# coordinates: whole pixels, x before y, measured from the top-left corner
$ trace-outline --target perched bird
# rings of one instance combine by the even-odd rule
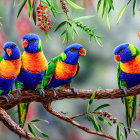
[[[115,56],[115,60],[118,62],[117,77],[119,88],[124,90],[124,92],[127,96],[127,89],[137,85],[140,84],[140,50],[136,48],[136,47],[131,44],[122,44],[115,48],[114,52]],[[132,121],[136,119],[137,103],[137,96],[132,96],[130,97],[125,97],[125,99],[123,99],[123,101],[125,104],[126,111],[126,115],[127,125],[129,129],[128,128],[129,132],[131,127]]]
[[[60,54],[60,55],[54,58],[50,61],[48,65],[48,69],[46,70],[43,82],[44,89],[51,89],[55,95],[56,97],[56,90],[54,88],[61,86],[63,86],[67,89],[69,89],[71,86],[71,81],[74,77],[78,75],[80,67],[80,65],[78,61],[80,56],[82,56],[86,55],[86,52],[84,48],[79,44],[73,44],[69,46]],[[74,93],[77,94],[78,94],[76,90],[77,89],[71,88]]]
[[[5,44],[3,48],[4,48],[4,55],[0,60],[0,94],[1,98],[4,98],[9,102],[10,99],[13,98],[12,94],[9,94],[12,92],[12,88],[15,80],[18,75],[20,72],[21,64],[20,53],[19,49],[16,44],[12,42],[9,42]]]
[[[46,69],[47,71],[48,64],[46,59],[43,53],[41,43],[40,37],[34,34],[28,34],[23,37],[23,43],[24,51],[21,58],[22,64],[20,73],[16,81],[17,94],[21,95],[21,90],[34,90],[34,89],[38,90],[38,91],[43,98],[44,96],[43,83],[43,79],[45,71]],[[19,120],[20,127],[23,128],[24,124],[25,123],[28,110],[29,103],[23,103],[18,106],[18,110]]]

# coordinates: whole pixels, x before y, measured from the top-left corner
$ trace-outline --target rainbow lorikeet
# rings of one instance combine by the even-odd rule
[[[115,48],[114,52],[115,56],[115,59],[118,63],[117,76],[119,88],[123,89],[125,94],[127,94],[127,89],[137,85],[140,84],[140,50],[136,48],[136,47],[131,44],[122,44]],[[137,96],[132,96],[130,97],[125,97],[124,101],[126,110],[126,115],[127,125],[129,129],[128,128],[129,132],[131,127],[132,121],[136,119],[137,103]]]
[[[9,94],[12,92],[12,88],[15,80],[20,72],[21,64],[20,53],[19,49],[16,44],[12,42],[9,42],[5,44],[3,48],[4,50],[4,56],[0,58],[0,97],[3,98],[4,98],[9,102],[10,99],[13,98],[12,94]]]
[[[71,80],[79,73],[80,65],[78,61],[80,56],[82,56],[86,55],[86,52],[84,48],[79,44],[73,44],[69,46],[60,54],[60,55],[54,58],[50,61],[48,65],[48,69],[46,70],[43,82],[44,89],[51,89],[54,93],[56,96],[56,92],[54,88],[61,86],[63,86],[67,89],[69,89],[71,86]],[[74,93],[77,94],[77,93],[76,89],[72,88],[71,88]]]
[[[21,71],[16,81],[16,86],[18,95],[19,94],[21,94],[21,90],[33,90],[35,89],[39,91],[40,95],[42,95],[42,97],[44,97],[43,82],[44,73],[48,66],[47,61],[43,53],[41,43],[40,37],[34,34],[28,34],[23,37],[23,43],[24,51],[21,58],[22,63],[21,70]],[[23,127],[26,120],[27,113],[28,111],[29,103],[25,103],[18,105],[18,109],[19,121],[20,127],[24,128]]]

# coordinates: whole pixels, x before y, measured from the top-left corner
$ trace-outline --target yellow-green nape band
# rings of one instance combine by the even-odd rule
[[[136,55],[136,51],[135,47],[131,44],[130,43],[128,48],[131,50],[131,51],[134,57]]]

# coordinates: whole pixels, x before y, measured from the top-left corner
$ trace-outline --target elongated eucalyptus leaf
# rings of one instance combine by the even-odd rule
[[[40,121],[44,122],[49,123],[47,120],[39,119],[35,119],[30,121],[31,122],[40,122]]]
[[[21,4],[18,12],[17,17],[17,19],[20,14],[27,1],[28,0],[23,0]]]
[[[38,0],[36,0],[33,8],[33,19],[36,26],[36,14],[37,4]]]
[[[135,15],[136,7],[136,0],[134,0],[133,5],[133,17]]]
[[[97,6],[97,11],[98,13],[102,0],[99,0]]]
[[[95,15],[91,15],[87,16],[83,16],[72,20],[77,20],[75,21],[80,20],[87,19],[95,17]]]
[[[86,114],[86,115],[92,123],[92,124],[96,131],[98,131],[99,130],[95,122],[89,114]]]
[[[110,106],[110,104],[104,104],[99,106],[93,111],[97,111],[106,107]]]
[[[120,127],[121,126],[117,125],[117,129],[116,134],[117,132],[116,136],[117,134],[117,140],[120,140]]]
[[[88,102],[87,113],[89,111],[92,104],[97,93],[97,91],[95,91],[91,97],[89,103]]]
[[[139,138],[140,135],[136,129],[132,129],[133,134],[137,137],[138,136]]]
[[[108,0],[108,2],[111,8],[114,10],[113,1],[112,0]]]
[[[30,124],[28,124],[28,128],[31,133],[38,139],[38,137],[34,130],[33,129]]]
[[[67,1],[73,8],[83,10],[86,9],[79,6],[70,0],[67,0]]]
[[[18,112],[18,110],[15,110],[14,112],[9,115],[12,116]]]
[[[55,32],[64,26],[67,22],[68,21],[64,21],[60,23],[55,30]]]
[[[31,16],[32,9],[31,5],[31,1],[29,0],[27,0],[28,13],[29,19]]]
[[[97,114],[92,114],[101,121],[109,126],[112,126],[112,124],[108,121],[105,119],[101,117],[96,115]]]
[[[107,0],[104,0],[103,9],[102,16],[103,18],[107,5]]]

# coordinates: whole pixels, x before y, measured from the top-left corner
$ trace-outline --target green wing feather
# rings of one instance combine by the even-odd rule
[[[66,54],[63,52],[62,54],[54,58],[50,61],[48,65],[48,69],[46,70],[43,82],[43,85],[44,89],[48,89],[47,85],[48,85],[51,80],[51,78],[52,78],[55,71],[56,67],[55,63],[59,61],[64,61],[66,58]]]
[[[4,57],[3,55],[0,59],[0,63],[4,58]]]
[[[132,97],[128,97],[122,98],[122,102],[125,103],[126,117],[127,124],[128,128],[131,128],[132,120],[135,120],[136,119],[137,105],[137,96],[130,96]],[[120,78],[121,72],[120,63],[118,63],[117,74],[118,85],[121,90],[121,87],[126,87],[127,89],[127,83],[125,81],[121,81]],[[129,131],[131,130],[129,129],[128,129]]]

